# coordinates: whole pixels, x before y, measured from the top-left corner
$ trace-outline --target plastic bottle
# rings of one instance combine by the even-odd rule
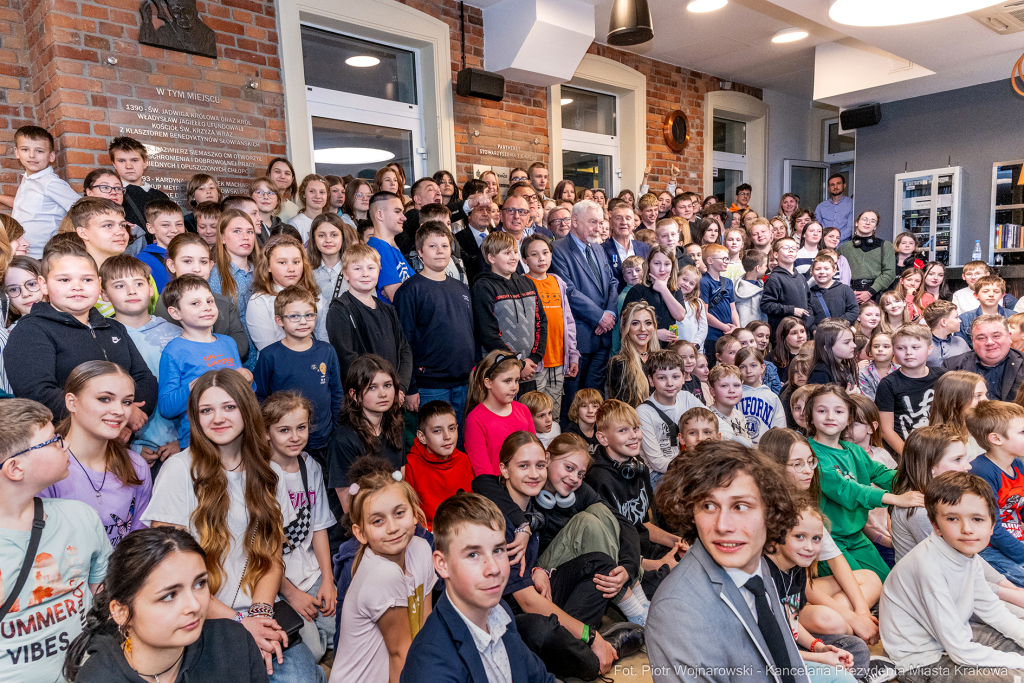
[[[981,244],[980,240],[976,240],[973,252],[972,253],[972,260],[981,260],[982,254]]]

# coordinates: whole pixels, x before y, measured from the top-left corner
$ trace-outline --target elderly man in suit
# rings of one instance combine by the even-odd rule
[[[632,239],[633,233],[633,213],[631,207],[624,203],[616,203],[610,212],[610,237],[601,244],[612,265],[617,281],[620,292],[625,285],[622,272],[622,263],[628,257],[634,255],[646,259],[650,251],[650,246],[646,243]]]
[[[479,246],[494,227],[491,222],[490,212],[491,200],[484,194],[474,194],[466,201],[469,211],[466,227],[455,234],[455,238],[461,249],[463,262],[465,266],[470,285],[472,285],[482,271],[482,258]]]
[[[646,627],[646,640],[655,683],[758,681],[778,683],[808,683],[809,678],[762,551],[766,544],[782,543],[799,516],[785,473],[763,454],[733,441],[705,441],[689,452],[681,467],[669,468],[656,493],[655,502],[667,520],[692,546],[653,595]]]
[[[573,284],[575,288],[568,301],[576,323],[578,349],[580,353],[578,376],[566,380],[561,420],[565,425],[569,406],[579,388],[594,388],[604,394],[607,368],[612,339],[611,332],[616,323],[618,284],[613,268],[604,249],[594,242],[600,230],[604,211],[595,202],[584,200],[574,205],[571,214],[570,234],[554,243],[550,272]]]

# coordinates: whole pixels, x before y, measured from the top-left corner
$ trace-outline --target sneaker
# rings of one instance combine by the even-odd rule
[[[897,666],[890,659],[880,656],[870,657],[868,673],[865,679],[865,683],[884,683],[894,680],[898,674]]]

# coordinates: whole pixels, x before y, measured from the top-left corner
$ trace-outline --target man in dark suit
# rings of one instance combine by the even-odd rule
[[[455,234],[455,238],[460,247],[462,259],[471,286],[481,272],[482,264],[480,245],[493,227],[490,218],[490,210],[491,200],[484,194],[474,194],[465,202],[469,205],[470,211],[466,220],[466,227]]]
[[[554,243],[550,271],[574,285],[575,290],[569,297],[569,303],[577,326],[577,345],[580,353],[579,372],[576,377],[566,379],[561,422],[566,425],[568,408],[579,388],[593,388],[604,394],[612,331],[616,322],[618,282],[605,250],[592,242],[599,232],[603,218],[603,209],[593,201],[583,200],[572,208],[570,234]]]
[[[974,320],[970,331],[973,351],[947,358],[941,366],[949,370],[963,370],[978,374],[986,381],[989,400],[1014,401],[1024,378],[1024,354],[1011,347],[1012,340],[1006,319],[999,315],[982,315]]]
[[[601,244],[612,265],[618,284],[619,291],[626,286],[622,272],[622,262],[629,256],[635,255],[641,258],[646,259],[650,251],[650,246],[644,242],[633,240],[632,210],[626,203],[617,203],[610,212],[610,237]]]

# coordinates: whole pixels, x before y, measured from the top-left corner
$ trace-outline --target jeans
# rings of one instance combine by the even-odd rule
[[[419,388],[420,407],[431,401],[443,401],[450,404],[455,409],[457,423],[462,426],[468,390],[468,385],[464,385],[447,389],[438,389],[434,388],[430,389],[424,388]]]
[[[537,391],[547,394],[551,399],[553,403],[552,416],[556,418],[560,415],[565,379],[564,374],[565,366],[558,366],[556,367],[545,367],[538,371],[534,376]]]
[[[321,614],[315,620],[307,621],[303,616],[303,625],[299,632],[303,642],[310,650],[315,662],[319,662],[329,648],[329,642],[333,647],[335,628],[335,616],[325,616]],[[322,576],[305,592],[311,596],[315,597],[322,584]]]
[[[568,409],[577,392],[582,388],[595,388],[602,396],[606,396],[606,383],[609,354],[609,348],[602,348],[587,354],[581,354],[579,362],[579,371],[575,378],[566,378],[564,382],[564,391],[561,409],[559,413],[560,426],[564,429],[569,423]]]
[[[1017,586],[1024,587],[1024,568],[1006,556],[1000,551],[994,547],[990,546],[982,550],[980,554],[993,568]]]
[[[1024,678],[1024,669],[1010,669],[1002,667],[987,668],[958,665],[945,653],[937,662],[928,666],[901,672],[900,680],[906,683],[1011,683],[1016,680]],[[972,642],[1003,652],[1024,654],[1024,650],[1014,641],[988,625],[971,623]]]
[[[312,653],[305,643],[300,643],[284,652],[284,662],[279,664],[275,657],[272,662],[273,673],[269,678],[269,683],[326,683],[326,675],[323,668],[314,659]]]
[[[856,683],[856,680],[851,673],[840,666],[832,666],[825,664],[810,662],[804,662],[811,683]]]
[[[863,678],[867,675],[870,664],[871,653],[866,643],[856,635],[832,634],[813,634],[815,638],[821,639],[825,645],[831,645],[848,652],[853,656],[854,661],[851,673],[857,678]]]

